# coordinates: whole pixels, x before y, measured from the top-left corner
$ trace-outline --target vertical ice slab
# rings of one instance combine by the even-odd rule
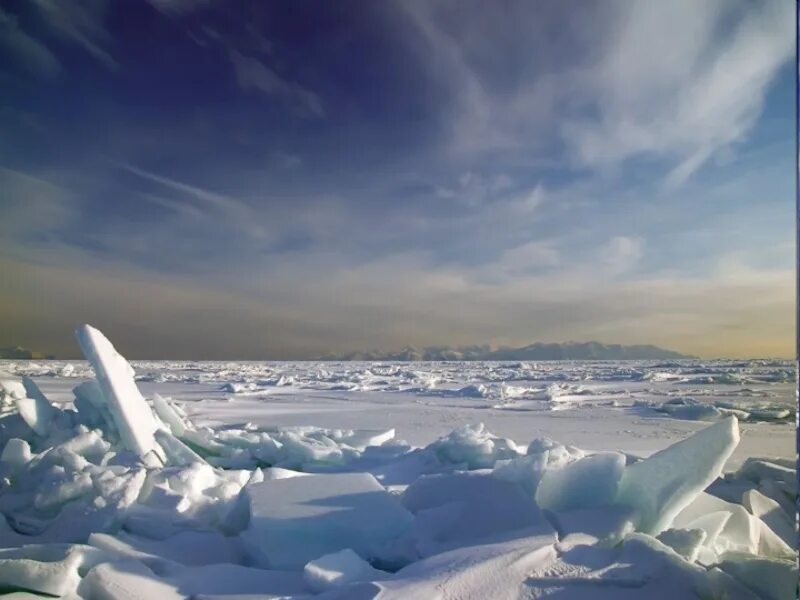
[[[107,405],[119,432],[122,444],[128,449],[143,457],[151,451],[161,454],[153,436],[157,427],[150,408],[145,401],[134,381],[132,368],[125,358],[119,354],[108,339],[97,329],[85,324],[76,329],[76,337],[84,355],[93,367]]]
[[[617,492],[616,503],[633,507],[640,513],[636,530],[656,536],[666,529],[677,515],[695,499],[705,488],[719,476],[725,463],[739,442],[738,422],[734,415],[720,422],[696,433],[692,437],[672,445],[642,461],[628,466],[623,471]]]
[[[22,382],[27,397],[16,398],[16,403],[19,413],[28,426],[37,434],[43,437],[48,434],[51,422],[56,418],[60,411],[52,406],[33,380],[28,377],[23,377]]]

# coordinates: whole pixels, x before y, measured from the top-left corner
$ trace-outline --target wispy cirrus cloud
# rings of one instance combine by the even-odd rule
[[[3,211],[3,217],[0,221],[0,229],[3,233],[6,249],[11,241],[23,242],[32,235],[45,239],[51,232],[59,230],[68,222],[76,218],[80,211],[80,202],[67,191],[45,179],[16,170],[0,166],[0,205]]]
[[[250,56],[246,56],[232,49],[229,54],[234,69],[237,83],[243,91],[254,90],[268,97],[273,97],[283,102],[294,112],[299,116],[311,118],[319,118],[325,116],[325,108],[322,100],[317,94],[298,83],[282,77],[274,70],[258,59]]]
[[[121,168],[143,179],[156,184],[169,191],[178,193],[184,200],[198,204],[198,206],[189,205],[194,215],[201,215],[216,223],[226,222],[231,224],[242,233],[257,239],[263,239],[269,236],[268,230],[261,224],[261,217],[246,203],[233,197],[211,191],[145,170],[125,163]],[[166,202],[161,201],[162,205],[172,207],[181,206],[180,199],[173,199]],[[186,211],[182,208],[178,211]]]
[[[48,49],[46,45],[24,31],[20,25],[17,17],[0,8],[0,44],[9,54],[14,56],[25,68],[41,76],[48,78],[53,78],[61,72],[61,64],[53,53]]]
[[[210,6],[214,0],[148,0],[149,3],[158,10],[170,16],[183,16]]]
[[[75,3],[50,0],[36,0],[29,5],[34,9],[27,15],[24,27],[18,15],[0,8],[0,47],[3,47],[30,71],[50,80],[65,72],[54,47],[54,40],[65,41],[80,47],[96,60],[113,72],[120,66],[107,49],[112,40],[105,24],[108,5],[107,0],[91,0]]]
[[[683,0],[669,3],[629,3],[620,16],[621,29],[586,77],[581,95],[590,100],[594,118],[567,121],[563,128],[567,142],[579,163],[591,167],[613,165],[638,156],[668,159],[673,162],[667,177],[668,183],[677,184],[684,181],[715,155],[741,140],[752,128],[763,108],[766,93],[781,67],[789,62],[793,54],[793,3],[785,0],[752,3],[745,11],[742,3],[711,0],[701,4]]]
[[[708,161],[743,139],[762,112],[767,90],[793,55],[793,3],[788,0],[749,3],[712,0],[699,4],[688,0],[664,3],[610,2],[587,7],[566,17],[551,3],[514,3],[505,9],[476,3],[469,12],[457,3],[404,2],[401,10],[415,26],[435,58],[423,66],[449,87],[452,101],[449,148],[457,154],[527,152],[533,160],[561,145],[563,156],[579,168],[604,171],[641,158],[665,161],[665,181],[673,185],[682,183]],[[530,29],[527,41],[510,37],[508,20],[497,15],[505,10],[512,13]],[[565,45],[557,53],[551,50],[558,42],[546,29],[555,20],[571,37],[572,47]],[[483,25],[481,37],[474,35],[479,23]],[[551,48],[541,47],[542,40],[549,40]],[[525,53],[526,61],[518,61],[519,52]]]
[[[105,26],[105,19],[109,6],[108,0],[88,0],[76,3],[53,0],[35,0],[35,4],[52,30],[60,37],[80,46],[94,58],[110,70],[116,70],[119,66],[117,62],[108,51],[107,47],[111,42],[111,37]]]

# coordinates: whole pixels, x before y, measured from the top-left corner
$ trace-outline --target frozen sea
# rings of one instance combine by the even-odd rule
[[[788,361],[464,362],[411,363],[126,361],[97,329],[82,325],[77,338],[88,361],[0,361],[0,589],[15,598],[58,597],[66,600],[179,598],[333,600],[462,600],[554,598],[560,600],[672,599],[789,600],[797,589],[794,365]]]
[[[646,457],[734,410],[739,418],[742,438],[728,466],[734,468],[749,456],[795,457],[794,363],[780,360],[684,361],[656,361],[441,362],[437,363],[133,361],[138,385],[147,398],[156,392],[181,403],[193,422],[217,427],[251,423],[261,426],[313,426],[333,428],[395,429],[398,438],[420,447],[462,425],[484,423],[487,430],[522,443],[543,436],[591,450],[621,450]],[[76,383],[93,375],[88,363],[81,361],[0,361],[0,371],[32,377],[53,402],[70,402]]]

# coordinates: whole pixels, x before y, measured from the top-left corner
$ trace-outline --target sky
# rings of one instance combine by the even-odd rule
[[[649,343],[704,357],[788,357],[794,354],[794,137],[794,3],[790,0],[672,0],[668,2],[454,1],[243,2],[236,0],[9,0],[0,5],[0,342],[66,357],[79,355],[72,331],[85,321],[101,329],[128,358],[243,359],[298,359],[348,351],[434,345],[524,345],[537,341]]]

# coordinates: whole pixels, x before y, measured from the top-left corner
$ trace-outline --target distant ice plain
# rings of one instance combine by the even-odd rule
[[[249,362],[132,361],[142,393],[149,398],[156,392],[182,404],[196,424],[219,426],[252,423],[261,426],[310,425],[329,428],[378,429],[395,428],[397,438],[420,447],[464,424],[484,423],[490,432],[524,443],[540,436],[592,450],[620,450],[646,457],[716,420],[714,410],[754,411],[750,418],[740,419],[742,439],[725,470],[734,469],[749,456],[790,458],[795,455],[794,368],[790,360],[728,361],[683,360],[679,361],[555,361],[503,363],[479,362],[408,363],[404,362]],[[71,401],[73,387],[93,374],[84,361],[0,361],[0,370],[32,377],[55,403]],[[659,410],[666,403],[704,407],[698,411],[685,411],[683,419]],[[764,420],[758,409],[777,414],[788,410],[788,417]]]

